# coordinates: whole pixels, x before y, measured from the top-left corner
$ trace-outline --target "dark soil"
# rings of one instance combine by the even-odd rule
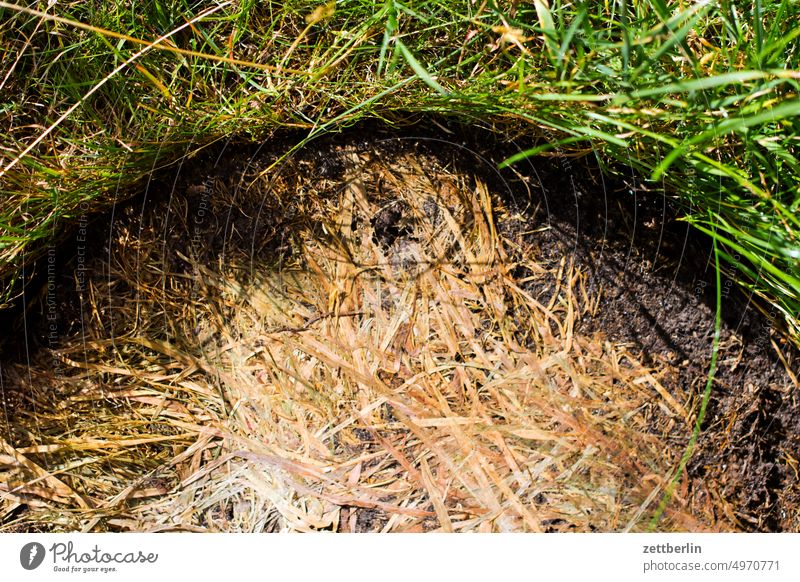
[[[527,241],[545,263],[559,263],[565,256],[589,274],[588,290],[603,297],[596,316],[583,318],[578,331],[632,344],[647,364],[670,364],[676,372],[663,382],[667,388],[681,387],[696,395],[695,408],[704,389],[710,361],[715,318],[715,274],[710,243],[677,219],[679,212],[662,192],[649,190],[626,170],[614,177],[603,176],[590,159],[540,158],[499,173],[495,165],[524,146],[498,140],[487,131],[460,128],[444,122],[397,132],[371,126],[321,139],[287,162],[279,179],[291,180],[293,167],[326,180],[345,181],[348,150],[370,151],[377,160],[416,151],[422,167],[453,168],[468,175],[479,176],[503,201],[510,213],[498,226],[506,236]],[[796,389],[785,367],[798,371],[798,357],[774,329],[773,320],[729,280],[723,280],[723,321],[718,369],[698,448],[688,467],[690,490],[682,492],[681,498],[723,500],[726,516],[717,516],[747,531],[800,531],[800,481],[797,470],[800,453],[800,414]],[[284,143],[211,148],[155,177],[149,192],[115,208],[113,220],[166,209],[182,201],[187,214],[195,217],[204,203],[222,205],[209,215],[195,242],[171,238],[167,228],[164,241],[173,251],[172,270],[186,268],[179,256],[199,253],[211,262],[235,248],[279,260],[289,246],[293,208],[269,209],[263,200],[207,201],[204,181],[209,174],[234,184],[249,166],[265,167],[294,137],[289,135]],[[400,204],[388,205],[373,218],[378,243],[389,247],[408,233],[407,216]],[[83,316],[80,295],[59,290],[58,335],[71,335]],[[48,346],[48,324],[35,300],[29,300],[28,349]],[[63,247],[59,259],[62,289],[74,288],[75,248]],[[96,218],[92,227],[96,240],[109,239],[111,215]],[[357,529],[368,529],[385,518],[378,513],[359,513]],[[6,346],[4,358],[27,358],[17,341]],[[43,300],[42,278],[29,282],[29,296]],[[689,429],[679,426],[670,437],[680,443],[688,441]],[[551,291],[531,284],[529,290],[546,303]],[[17,326],[11,337],[22,337],[19,312],[8,320]],[[109,248],[98,244],[89,255],[106,256]],[[772,343],[779,345],[787,360],[786,366],[778,357]],[[43,259],[33,271],[47,271]]]

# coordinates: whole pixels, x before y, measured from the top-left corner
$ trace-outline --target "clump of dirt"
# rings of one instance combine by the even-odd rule
[[[624,178],[609,179],[577,159],[541,158],[507,172],[493,168],[517,147],[438,123],[436,130],[370,135],[365,130],[325,138],[280,162],[281,148],[247,145],[206,151],[153,181],[151,190],[94,223],[105,244],[86,258],[86,281],[77,279],[75,248],[63,250],[57,279],[30,293],[27,348],[2,364],[8,420],[2,444],[15,461],[2,467],[9,483],[3,521],[8,528],[256,531],[329,529],[339,531],[611,531],[644,528],[691,433],[709,364],[714,322],[709,246],[678,221],[666,198]],[[796,357],[770,324],[726,279],[720,363],[701,440],[659,529],[797,531],[799,498]],[[44,478],[55,465],[75,467],[59,478]],[[54,506],[75,511],[54,517]]]

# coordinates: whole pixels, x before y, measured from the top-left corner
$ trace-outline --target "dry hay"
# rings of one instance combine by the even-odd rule
[[[597,308],[568,257],[553,268],[544,268],[511,230],[498,227],[516,221],[480,180],[403,153],[388,163],[353,150],[345,184],[303,174],[301,166],[196,184],[146,213],[115,223],[111,264],[98,259],[83,296],[83,323],[57,351],[63,370],[51,365],[43,351],[35,365],[4,370],[15,399],[0,461],[6,529],[191,531],[611,531],[644,530],[683,445],[669,434],[688,436],[695,402],[688,394],[668,393],[658,380],[667,371],[644,368],[624,346],[575,333],[575,320]],[[684,497],[679,487],[659,530],[718,529],[710,509]],[[198,239],[198,193],[211,216],[239,218],[205,223]],[[549,303],[540,303],[523,288],[531,280],[549,289]],[[222,232],[225,244],[215,255],[209,251]]]

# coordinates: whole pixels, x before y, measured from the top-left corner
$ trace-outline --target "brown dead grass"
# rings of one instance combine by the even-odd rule
[[[276,200],[271,236],[283,244],[271,253],[253,252],[260,243],[227,246],[214,263],[171,243],[192,237],[195,217],[185,199],[174,199],[169,224],[162,213],[118,224],[112,263],[96,270],[85,291],[82,333],[68,339],[58,353],[66,371],[54,371],[43,353],[35,365],[4,370],[18,401],[0,452],[0,509],[10,529],[192,531],[614,531],[643,529],[682,448],[669,434],[688,434],[694,405],[688,394],[667,392],[658,380],[667,371],[645,368],[621,345],[576,333],[576,320],[598,306],[567,257],[553,269],[543,267],[519,239],[501,235],[498,223],[510,217],[481,181],[443,169],[434,175],[409,154],[386,163],[352,153],[348,181],[322,193],[319,179],[254,174],[236,190],[217,180],[210,211],[222,215],[230,205],[269,197]],[[718,529],[711,508],[691,506],[679,489],[660,530]],[[531,280],[548,287],[550,300],[544,305],[525,290]]]

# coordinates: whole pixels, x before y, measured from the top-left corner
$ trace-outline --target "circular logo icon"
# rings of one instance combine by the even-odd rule
[[[43,545],[37,542],[30,542],[23,546],[20,552],[20,562],[23,568],[27,570],[33,570],[39,567],[45,558],[45,549]]]

